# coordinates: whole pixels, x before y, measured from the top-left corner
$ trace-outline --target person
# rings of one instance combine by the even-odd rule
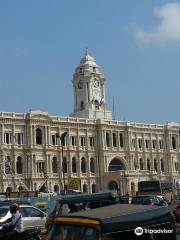
[[[10,221],[2,225],[2,229],[0,233],[0,240],[9,240],[14,239],[12,240],[18,239],[19,234],[23,231],[22,218],[22,216],[20,212],[19,211],[19,205],[16,203],[15,203],[11,205],[9,209],[12,216]]]

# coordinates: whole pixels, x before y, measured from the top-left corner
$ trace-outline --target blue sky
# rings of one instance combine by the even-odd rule
[[[41,110],[53,115],[68,116],[73,110],[73,95],[71,82],[74,70],[79,63],[87,47],[92,55],[101,66],[106,76],[106,91],[108,107],[112,110],[114,97],[116,119],[152,123],[180,122],[180,111],[179,107],[180,97],[180,1],[152,0],[140,0],[136,1],[130,0],[114,0],[110,1],[100,0],[48,0],[33,0],[29,1],[19,0],[0,1],[0,84],[1,88],[0,101],[0,111],[26,112],[30,110]]]

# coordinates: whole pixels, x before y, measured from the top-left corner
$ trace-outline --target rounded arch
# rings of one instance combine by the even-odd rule
[[[158,159],[154,158],[154,171],[157,172],[158,170],[158,165],[157,160]]]
[[[17,158],[16,166],[16,170],[17,174],[22,174],[23,167],[22,163],[22,159],[19,155]]]
[[[72,173],[77,173],[77,169],[76,158],[74,156],[72,159]]]
[[[82,157],[81,160],[81,171],[82,173],[86,173],[86,162],[84,157]]]
[[[59,192],[59,185],[55,184],[57,185],[54,185],[54,192],[60,193]]]
[[[24,191],[26,189],[22,188],[24,187],[20,185],[18,188],[19,193],[20,191]]]
[[[108,171],[114,171],[125,170],[126,168],[125,164],[123,160],[118,158],[114,158],[114,160],[113,158],[109,164],[108,169]]]
[[[147,158],[147,170],[150,171],[151,167],[150,160],[151,159]]]
[[[83,192],[88,192],[87,184],[83,184]]]
[[[67,173],[67,161],[66,157],[63,157],[62,165],[62,169],[64,173]]]
[[[36,144],[41,145],[42,143],[42,132],[41,128],[37,128],[36,131]]]
[[[52,162],[52,169],[53,173],[57,173],[57,158],[55,157],[53,157]]]
[[[90,161],[90,171],[91,173],[95,173],[95,169],[94,158],[91,158]]]
[[[110,181],[108,185],[108,189],[111,190],[118,190],[118,186],[117,182],[113,180],[114,181]]]

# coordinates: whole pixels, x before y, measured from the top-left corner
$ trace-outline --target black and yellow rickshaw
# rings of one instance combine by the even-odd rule
[[[173,217],[169,211],[167,207],[161,207],[142,205],[125,205],[117,204],[96,209],[69,214],[66,216],[58,216],[54,218],[48,220],[52,225],[48,237],[49,240],[121,240],[129,240],[133,239],[144,240],[148,239],[150,240],[154,239],[163,240],[176,240],[176,231],[175,222]]]

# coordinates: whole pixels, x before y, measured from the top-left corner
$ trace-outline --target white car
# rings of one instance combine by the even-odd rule
[[[20,205],[20,206],[19,210],[22,215],[23,226],[24,230],[36,227],[41,229],[43,232],[45,229],[45,223],[47,216],[48,215],[39,209],[30,205]],[[8,219],[9,218],[11,218],[11,214],[9,210],[9,205],[5,205],[7,206],[1,206],[0,209],[0,223],[2,223]]]

